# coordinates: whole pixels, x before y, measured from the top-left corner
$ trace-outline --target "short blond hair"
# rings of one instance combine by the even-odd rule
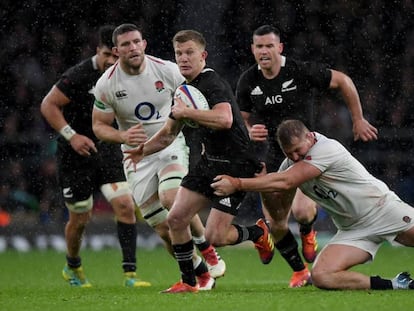
[[[183,43],[191,40],[198,44],[202,49],[205,49],[207,44],[205,39],[203,35],[199,32],[194,30],[181,30],[175,34],[172,40],[173,45],[176,43]]]
[[[309,130],[302,121],[294,119],[288,119],[290,120],[285,120],[280,123],[277,129],[276,136],[278,142],[281,148],[291,145],[294,138],[302,138],[305,134],[309,132]]]

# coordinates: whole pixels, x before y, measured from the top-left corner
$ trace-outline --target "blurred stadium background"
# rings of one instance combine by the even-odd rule
[[[56,134],[43,122],[38,109],[42,98],[64,70],[95,52],[96,42],[95,34],[100,25],[133,22],[142,26],[148,43],[147,53],[168,59],[174,59],[170,41],[174,33],[180,29],[191,28],[198,30],[207,37],[209,55],[208,64],[226,77],[234,88],[240,73],[254,62],[250,49],[251,33],[257,26],[268,23],[282,28],[286,56],[323,62],[348,74],[354,81],[359,91],[366,118],[380,130],[380,140],[366,144],[353,142],[350,116],[342,100],[332,93],[315,96],[314,128],[338,139],[351,149],[373,174],[385,181],[407,202],[414,203],[413,143],[414,103],[414,0],[389,0],[367,1],[346,0],[334,1],[312,0],[305,1],[225,0],[197,1],[192,0],[136,1],[125,0],[113,1],[75,1],[51,0],[17,1],[3,0],[0,5],[0,40],[1,44],[0,71],[0,151],[0,252],[10,249],[27,250],[34,248],[64,249],[63,231],[66,215],[56,182],[56,169],[54,156]],[[87,231],[86,245],[97,249],[118,245],[114,233],[113,215],[107,203],[97,193],[94,219]],[[145,224],[140,223],[138,244],[142,247],[153,247],[160,243]],[[239,217],[241,221],[250,222],[258,214],[257,197],[251,196],[251,208],[244,207]],[[318,231],[329,233],[334,229],[328,218],[321,212],[317,225]]]

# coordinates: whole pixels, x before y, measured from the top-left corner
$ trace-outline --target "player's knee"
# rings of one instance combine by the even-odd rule
[[[67,225],[67,227],[72,228],[75,230],[79,231],[83,231],[86,226],[89,222],[91,218],[91,213],[89,210],[88,212],[78,213],[71,212],[69,218]],[[73,204],[76,205],[76,203]]]
[[[325,265],[321,267],[320,263],[316,262],[312,268],[311,273],[312,282],[314,286],[323,289],[333,289],[337,288],[337,277],[335,277],[335,273],[336,274],[342,270],[335,269],[331,269]]]
[[[297,206],[294,210],[292,207],[292,213],[295,219],[300,223],[306,224],[312,222],[312,221],[315,217],[316,212],[316,208],[312,208],[312,207],[309,208],[305,206]]]
[[[129,195],[124,195],[114,198],[111,202],[111,204],[113,208],[116,218],[120,221],[126,223],[134,223],[136,222],[135,211],[135,205],[131,196]]]
[[[314,218],[312,216],[311,218],[308,212],[301,209],[297,211],[296,211],[293,216],[294,216],[295,220],[299,223],[307,224],[308,223]]]
[[[179,230],[184,230],[190,224],[188,223],[185,218],[175,213],[170,211],[167,218],[168,225],[171,231],[172,230],[174,231]]]
[[[171,195],[165,195],[165,194],[162,196],[160,198],[161,205],[167,209],[168,210],[170,210],[173,204],[174,201],[175,191],[174,194],[170,196]]]
[[[330,284],[329,283],[330,278],[331,278],[328,272],[324,272],[316,270],[315,271],[311,271],[311,277],[313,285],[318,288],[323,289],[327,289],[331,288]]]
[[[111,205],[113,209],[117,219],[122,222],[131,224],[136,222],[135,211],[135,206],[134,202],[132,198],[131,191],[127,182],[118,182],[112,183],[105,184],[101,186],[101,191],[104,196]]]

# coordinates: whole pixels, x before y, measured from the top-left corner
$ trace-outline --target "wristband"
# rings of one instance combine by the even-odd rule
[[[76,133],[76,131],[72,129],[70,125],[69,124],[65,126],[58,132],[68,141],[70,141],[70,140]]]

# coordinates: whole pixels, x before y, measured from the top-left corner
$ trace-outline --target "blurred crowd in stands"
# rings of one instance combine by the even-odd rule
[[[273,24],[281,27],[286,56],[323,62],[348,74],[354,81],[359,91],[366,118],[380,130],[380,140],[365,145],[353,142],[350,117],[340,98],[335,94],[325,94],[320,98],[316,96],[314,125],[316,129],[336,138],[353,148],[374,174],[386,181],[407,201],[414,204],[414,174],[412,170],[414,110],[414,0],[389,0],[367,1],[347,0],[333,1],[315,0],[303,1],[225,0],[195,1],[191,0],[137,1],[120,0],[115,2],[106,0],[77,1],[51,0],[17,1],[3,0],[1,5],[0,98],[0,226],[7,224],[7,217],[2,217],[1,213],[31,213],[40,224],[63,221],[63,206],[57,185],[54,153],[56,135],[42,119],[38,108],[42,99],[64,70],[95,52],[96,42],[95,34],[100,25],[133,22],[142,26],[148,42],[147,53],[173,60],[171,38],[179,29],[190,28],[197,29],[207,37],[209,55],[208,64],[224,75],[234,88],[241,72],[254,62],[250,49],[252,30],[263,24]]]

